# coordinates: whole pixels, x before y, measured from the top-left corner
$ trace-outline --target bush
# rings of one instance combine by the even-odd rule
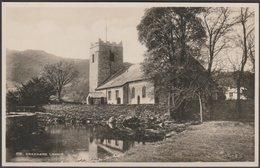
[[[6,103],[7,107],[7,111],[16,111],[16,107],[19,103],[18,92],[16,91],[9,91],[7,94],[6,99],[7,105]]]
[[[25,106],[29,106],[45,104],[49,102],[49,99],[51,95],[55,94],[54,88],[47,82],[42,78],[40,78],[36,77],[38,78],[33,78],[25,84],[21,84],[23,85],[17,89],[19,90],[13,92],[9,91],[7,94],[7,103],[8,111],[13,110],[16,108],[14,107],[18,105]]]

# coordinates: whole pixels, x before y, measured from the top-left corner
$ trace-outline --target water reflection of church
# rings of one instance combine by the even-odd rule
[[[89,138],[89,154],[90,160],[94,160],[102,158],[105,156],[108,156],[119,155],[123,153],[136,145],[139,142],[132,141],[128,141],[113,139],[97,139]]]

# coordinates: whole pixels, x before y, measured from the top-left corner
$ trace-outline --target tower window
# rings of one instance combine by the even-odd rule
[[[114,54],[110,49],[110,61],[114,61]]]
[[[142,97],[145,98],[146,96],[146,88],[147,87],[143,86],[142,91]]]
[[[135,88],[133,86],[132,91],[132,95],[131,93],[132,98],[135,98]]]
[[[92,54],[92,63],[94,63],[94,54]]]

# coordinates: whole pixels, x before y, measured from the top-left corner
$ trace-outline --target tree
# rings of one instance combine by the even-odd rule
[[[7,111],[16,111],[16,107],[19,103],[18,92],[16,91],[8,91],[6,97],[6,101]]]
[[[201,19],[197,15],[201,13],[205,8],[168,7],[167,8],[161,7],[147,9],[140,23],[137,27],[139,37],[139,41],[147,47],[147,51],[145,55],[145,59],[143,65],[143,69],[146,75],[155,81],[156,91],[160,89],[160,92],[168,93],[168,110],[173,118],[173,113],[172,106],[179,111],[179,118],[183,118],[181,112],[185,105],[185,101],[190,97],[193,97],[188,93],[199,93],[201,89],[196,89],[190,86],[198,81],[197,73],[201,75],[204,69],[193,56],[197,56],[201,46],[204,43],[206,35],[205,31],[201,23]],[[186,91],[192,88],[192,92]],[[202,88],[200,84],[198,88]]]
[[[73,64],[67,62],[61,61],[60,62],[53,64],[46,65],[43,69],[43,71],[42,75],[54,88],[57,94],[58,100],[61,101],[61,94],[63,89],[66,85],[70,83],[78,76],[78,72],[73,66]]]
[[[228,43],[231,39],[226,35],[232,31],[232,27],[238,22],[236,18],[232,16],[232,12],[230,8],[218,7],[214,8],[206,8],[206,10],[203,14],[203,22],[207,35],[207,37],[206,46],[208,50],[207,67],[208,75],[211,76],[213,65],[216,58],[222,50],[223,50],[228,47]]]
[[[252,70],[254,73],[255,69],[255,40],[254,27],[249,31],[248,35],[247,40],[248,38],[248,48],[249,60],[251,61],[252,65]]]
[[[237,20],[233,15],[233,13],[230,8],[226,7],[227,8],[221,7],[216,7],[212,8],[206,8],[206,10],[203,14],[203,22],[207,35],[207,40],[205,44],[207,49],[207,56],[206,60],[207,64],[207,73],[210,78],[212,78],[213,77],[212,72],[216,73],[213,68],[218,66],[216,64],[218,55],[225,49],[229,47],[230,38],[228,36],[231,31],[232,33],[232,28],[236,23],[237,25]],[[209,92],[207,106],[208,107],[209,115],[210,119],[213,115],[213,100],[211,92],[210,94]]]
[[[254,16],[254,12],[250,12],[249,8],[240,8],[240,14],[237,19],[242,28],[242,36],[238,35],[238,45],[242,50],[242,58],[240,63],[239,68],[237,79],[237,98],[236,109],[239,119],[241,116],[241,103],[240,98],[241,94],[240,89],[241,91],[241,82],[243,78],[244,69],[247,62],[248,58],[250,54],[249,44],[249,40],[248,36],[252,33],[254,29],[248,30],[248,28],[249,28],[247,24],[250,17]]]
[[[49,83],[42,78],[41,78],[35,77],[37,78],[33,78],[26,83],[21,85],[17,90],[12,92],[10,90],[7,94],[7,106],[11,109],[18,105],[24,105],[28,106],[33,105],[39,105],[43,104],[48,103],[50,96],[54,94],[54,89],[50,83]]]

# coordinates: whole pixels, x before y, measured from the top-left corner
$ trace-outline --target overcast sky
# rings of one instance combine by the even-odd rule
[[[3,30],[4,28],[4,41],[5,47],[9,49],[20,50],[32,49],[43,50],[61,57],[70,58],[74,58],[89,59],[90,47],[90,42],[95,42],[100,38],[105,40],[106,36],[106,23],[107,25],[107,40],[114,42],[123,42],[124,60],[126,62],[138,63],[143,61],[143,54],[146,49],[138,40],[138,34],[136,27],[140,22],[146,8],[153,6],[207,6],[211,5],[234,7],[248,6],[255,7],[254,4],[197,4],[178,4],[174,3],[168,4],[152,3],[148,4],[136,3],[108,3],[48,3],[9,3],[8,5],[4,4]],[[229,49],[227,53],[222,52],[223,57],[219,57],[222,62],[227,62],[227,55],[232,55],[229,57],[236,59],[241,53],[241,51],[234,49]]]
[[[139,7],[130,8],[128,7],[121,8],[111,7],[60,7],[13,7],[6,9],[6,18],[5,22],[6,38],[6,48],[10,49],[21,50],[31,49],[42,50],[62,57],[88,59],[89,55],[90,43],[98,40],[98,38],[105,40],[106,34],[106,22],[107,24],[107,40],[117,42],[123,41],[124,61],[136,63],[143,60],[142,56],[146,48],[140,44],[138,40],[138,34],[136,27],[144,13],[145,8]]]

